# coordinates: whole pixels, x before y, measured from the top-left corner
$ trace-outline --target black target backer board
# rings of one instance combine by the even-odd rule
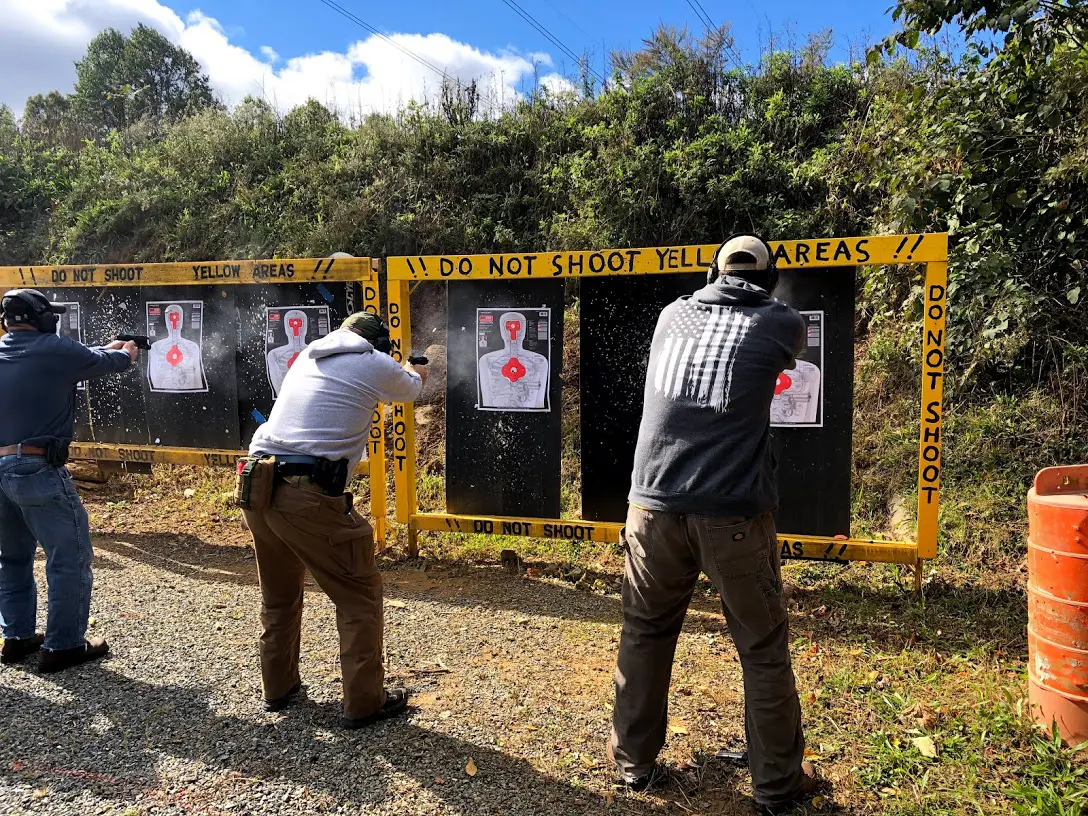
[[[145,400],[145,373],[139,361],[123,373],[108,375],[88,381],[86,391],[90,417],[90,434],[86,440],[76,434],[79,440],[110,444],[150,444],[147,423],[147,408]],[[142,289],[127,287],[83,288],[66,290],[70,299],[80,303],[83,308],[85,342],[91,345],[104,345],[120,334],[144,334],[146,321]]]
[[[57,334],[71,339],[83,344],[92,346],[105,344],[110,338],[89,338],[87,334],[87,312],[85,300],[78,296],[79,289],[51,289],[42,291],[51,302],[65,304],[69,312],[58,316]],[[80,441],[93,441],[90,419],[90,410],[87,393],[87,382],[79,382],[76,387],[74,395],[74,439]]]
[[[639,276],[630,278],[581,278],[580,357],[582,516],[588,521],[625,521],[636,444],[643,407],[643,393],[652,337],[661,310],[682,295],[689,294],[705,283],[705,273]]]
[[[651,340],[660,310],[679,297],[690,294],[705,284],[705,275],[695,273],[628,279],[582,279],[581,284],[580,343],[582,490],[583,518],[593,521],[624,522],[643,401],[643,393]],[[779,531],[792,534],[830,535],[849,534],[853,380],[854,267],[808,271],[783,270],[776,296],[803,312],[821,312],[818,345],[806,350],[801,359],[821,353],[818,424],[772,428],[772,450],[776,456],[780,505],[776,520]]]
[[[818,368],[818,388],[810,391],[819,401],[814,420],[820,424],[807,424],[802,416],[798,425],[773,425],[772,430],[772,450],[777,459],[777,474],[780,508],[775,521],[779,532],[796,535],[850,535],[854,369],[855,267],[841,267],[813,270],[782,270],[775,296],[801,311],[806,320],[806,341],[795,370],[785,372],[795,383]]]
[[[238,418],[243,448],[247,446],[257,428],[267,420],[275,400],[274,386],[283,372],[283,364],[293,362],[292,357],[299,344],[296,338],[294,350],[288,333],[305,330],[305,345],[337,328],[350,313],[362,309],[358,283],[317,283],[238,287],[235,297],[237,308],[237,374]],[[288,324],[299,320],[305,325],[293,327]],[[288,318],[288,312],[300,312],[302,316],[292,315]]]
[[[563,281],[506,281],[460,282],[447,287],[446,503],[448,512],[460,514],[559,518],[560,498],[563,308]],[[489,403],[482,406],[481,378],[492,378],[496,387],[487,389]],[[547,358],[547,382],[544,394],[535,393],[544,374],[539,358]],[[519,338],[507,347],[501,336],[504,331]]]
[[[237,316],[233,286],[202,286],[198,287],[146,287],[138,290],[142,306],[142,331],[134,333],[148,334],[152,350],[141,352],[140,365],[146,410],[147,444],[169,446],[227,449],[238,449],[240,445],[237,401]],[[180,308],[184,323],[179,327],[171,323],[176,308]]]

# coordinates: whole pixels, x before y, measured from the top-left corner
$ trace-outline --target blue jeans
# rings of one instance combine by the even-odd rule
[[[44,648],[54,651],[83,646],[87,629],[92,588],[92,550],[88,517],[67,469],[50,466],[43,456],[0,456],[0,628],[5,639],[29,639],[35,635],[37,592],[34,576],[34,561],[37,543],[41,543],[47,557],[46,570],[49,597],[47,627]]]

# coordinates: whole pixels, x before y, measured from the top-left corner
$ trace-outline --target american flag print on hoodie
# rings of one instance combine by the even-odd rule
[[[653,374],[654,391],[673,401],[690,401],[722,412],[728,407],[736,357],[752,325],[752,316],[736,309],[697,305],[687,298],[680,301],[665,331],[664,343]]]

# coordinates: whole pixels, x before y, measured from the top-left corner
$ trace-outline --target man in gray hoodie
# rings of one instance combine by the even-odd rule
[[[307,569],[335,605],[340,638],[344,704],[342,725],[356,729],[404,711],[409,697],[404,689],[384,689],[382,580],[375,561],[373,529],[368,521],[352,509],[351,495],[344,492],[344,478],[356,469],[366,449],[373,413],[378,402],[413,402],[420,394],[427,369],[397,364],[389,354],[389,329],[377,315],[363,312],[348,316],[341,328],[311,343],[291,364],[268,420],[255,432],[249,453],[276,455],[277,476],[271,504],[262,511],[242,511],[253,538],[262,597],[261,669],[265,711],[278,711],[290,704],[301,688],[299,664],[304,575]],[[329,485],[329,470],[341,473],[337,484]]]
[[[782,596],[780,555],[772,513],[778,504],[769,440],[769,413],[777,377],[794,366],[806,334],[801,314],[770,296],[777,282],[770,246],[756,236],[738,236],[726,242],[716,255],[706,287],[667,306],[660,315],[652,342],[625,529],[626,569],[622,592],[624,617],[616,675],[616,699],[610,753],[624,783],[641,790],[662,777],[655,761],[665,741],[670,680],[676,644],[700,570],[716,585],[743,670],[747,737],[754,798],[769,813],[790,807],[814,787],[810,766],[803,768],[804,743],[798,697],[790,658],[786,608]]]

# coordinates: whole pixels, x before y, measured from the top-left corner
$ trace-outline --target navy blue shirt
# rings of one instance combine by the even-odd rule
[[[17,330],[6,334],[0,340],[0,394],[3,398],[3,406],[0,412],[0,447],[24,443],[42,447],[51,440],[72,441],[74,433],[75,386],[81,381],[127,370],[132,364],[127,351],[86,347],[71,338],[29,330]]]

